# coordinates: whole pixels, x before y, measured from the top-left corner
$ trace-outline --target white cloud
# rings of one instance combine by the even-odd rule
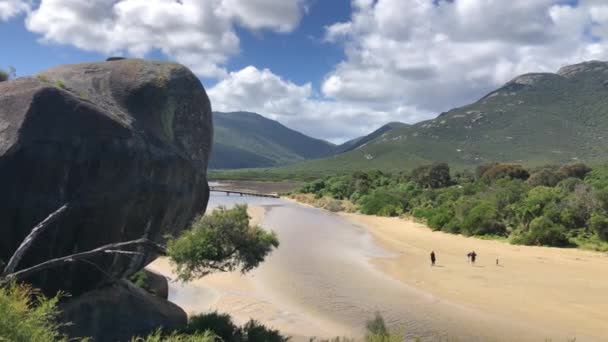
[[[29,5],[28,1],[18,0],[0,0],[0,21],[5,21],[23,12],[25,12],[29,9]]]
[[[239,39],[235,32],[235,25],[241,25],[247,28],[258,30],[266,29],[281,32],[287,32],[294,29],[305,10],[305,0],[284,0],[273,6],[270,0],[63,0],[41,0],[39,6],[33,9],[26,21],[27,29],[42,35],[44,41],[55,43],[70,44],[85,50],[102,52],[108,54],[125,52],[135,56],[142,56],[154,50],[158,50],[193,69],[199,75],[209,77],[222,77],[226,75],[224,65],[228,59],[239,51]]]
[[[323,94],[337,101],[374,101],[392,104],[396,111],[401,105],[409,105],[431,113],[436,113],[474,100],[519,74],[538,71],[555,71],[561,66],[586,60],[608,58],[608,3],[598,0],[582,0],[575,8],[559,0],[457,0],[453,1],[413,0],[353,0],[353,13],[350,21],[335,24],[326,28],[326,40],[344,43],[346,59],[328,74],[322,86]]]
[[[297,85],[274,74],[268,69],[260,70],[253,66],[249,66],[239,71],[232,72],[223,80],[207,91],[215,111],[230,111],[245,110],[261,113],[286,125],[301,131],[306,134],[331,140],[335,142],[340,142],[349,137],[360,136],[388,122],[409,118],[413,121],[418,121],[423,118],[418,116],[422,111],[406,105],[396,108],[380,103],[359,101],[355,102],[343,101],[338,102],[321,98],[314,91],[311,84]]]

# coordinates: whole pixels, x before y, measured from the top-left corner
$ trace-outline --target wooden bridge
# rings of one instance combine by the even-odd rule
[[[210,187],[210,191],[213,192],[219,192],[226,193],[226,195],[234,195],[245,196],[258,197],[275,198],[279,198],[281,197],[277,194],[271,193],[262,193],[251,191],[241,190],[237,190],[231,189],[233,190],[224,189],[220,187]]]

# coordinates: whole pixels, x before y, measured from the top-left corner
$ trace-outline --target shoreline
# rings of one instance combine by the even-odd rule
[[[169,260],[165,258],[159,258],[146,267],[169,278],[169,300],[183,309],[189,316],[216,311],[220,313],[229,313],[236,325],[241,325],[253,318],[270,328],[276,329],[287,335],[291,336],[291,341],[298,342],[308,342],[312,336],[327,338],[339,335],[348,329],[319,318],[304,308],[291,306],[267,292],[265,288],[259,284],[252,272],[244,275],[238,272],[220,273],[214,273],[186,284],[176,282]],[[251,225],[261,225],[268,209],[261,206],[248,205],[248,211]]]
[[[372,241],[393,256],[368,258],[370,266],[387,277],[421,292],[421,296],[431,296],[444,303],[451,303],[456,307],[474,312],[470,327],[488,325],[484,328],[491,332],[500,325],[529,329],[531,338],[525,340],[536,341],[532,336],[561,340],[576,338],[580,341],[600,341],[603,337],[608,315],[608,255],[585,250],[511,245],[503,241],[487,240],[435,231],[413,220],[348,213],[333,213],[346,219],[369,233]],[[171,282],[170,299],[189,313],[216,311],[230,313],[236,324],[243,324],[252,317],[267,325],[294,337],[293,341],[308,341],[307,336],[329,337],[348,334],[348,329],[331,320],[320,317],[311,309],[275,295],[262,286],[253,273],[245,275],[236,273],[213,274],[184,286]],[[250,205],[248,210],[252,224],[262,224],[268,208]],[[148,267],[170,276],[170,268],[167,260],[159,259]],[[475,267],[467,262],[466,253],[472,250],[477,251],[478,259]],[[437,255],[437,267],[430,267],[429,253],[433,249]],[[285,201],[306,207],[317,208],[312,205],[299,202],[291,198],[281,198]],[[501,262],[496,267],[495,258]]]

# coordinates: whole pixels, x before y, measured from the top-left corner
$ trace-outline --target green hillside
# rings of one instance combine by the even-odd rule
[[[566,163],[574,161],[582,161],[592,164],[608,162],[608,150],[605,145],[608,140],[608,63],[593,61],[561,68],[557,73],[536,73],[519,76],[476,102],[441,114],[437,118],[408,126],[402,126],[383,133],[364,144],[345,153],[324,159],[300,163],[276,170],[281,173],[298,173],[321,174],[378,168],[386,170],[408,170],[419,165],[436,161],[444,161],[456,168],[465,168],[492,161],[516,162],[531,166],[553,163]]]
[[[213,149],[210,160],[210,169],[231,169],[265,167],[272,167],[312,159],[325,157],[334,154],[337,147],[325,141],[312,138],[288,128],[277,122],[266,118],[258,114],[246,112],[237,112],[229,113],[213,112],[214,136]]]

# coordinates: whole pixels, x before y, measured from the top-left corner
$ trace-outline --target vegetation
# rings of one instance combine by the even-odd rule
[[[266,327],[255,320],[251,320],[241,327],[236,326],[229,315],[213,312],[207,314],[197,315],[190,318],[188,326],[183,332],[187,334],[199,334],[203,332],[211,332],[223,341],[244,342],[255,342],[259,341],[272,342],[284,342],[290,339],[282,335],[279,331],[272,329]]]
[[[495,163],[479,166],[475,172],[465,171],[450,174],[449,165],[437,163],[417,168],[410,173],[391,174],[378,171],[356,172],[349,175],[331,176],[307,183],[292,196],[299,198],[307,194],[318,200],[350,202],[363,214],[390,216],[410,215],[425,221],[432,229],[467,235],[507,238],[514,244],[556,246],[561,247],[576,246],[608,251],[608,167],[597,167],[592,169],[582,163],[526,169],[520,165]]]
[[[59,333],[59,326],[55,323],[55,319],[58,313],[56,306],[59,297],[50,298],[46,298],[37,292],[27,286],[11,284],[0,288],[0,331],[0,341],[23,342],[35,341],[40,342],[68,341],[66,337]]]
[[[174,266],[179,279],[185,281],[202,277],[210,273],[232,271],[238,268],[244,273],[258,266],[272,249],[278,247],[279,243],[276,235],[272,232],[267,232],[259,226],[250,226],[246,205],[238,205],[231,209],[221,207],[206,215],[195,220],[190,230],[185,232],[179,238],[169,238],[167,245],[167,252]]]

